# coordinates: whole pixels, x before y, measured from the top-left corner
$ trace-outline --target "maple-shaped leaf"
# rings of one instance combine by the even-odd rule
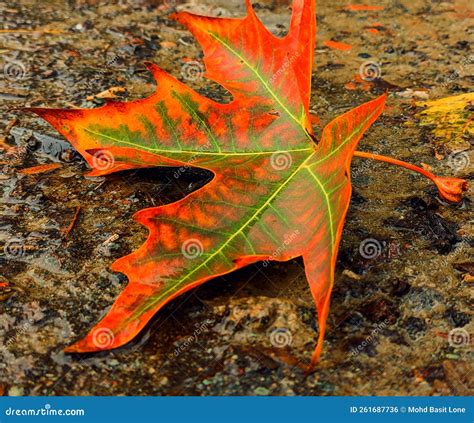
[[[158,166],[193,166],[213,171],[214,177],[208,184],[177,202],[140,211],[134,218],[149,229],[148,239],[140,249],[112,264],[112,270],[126,274],[129,282],[108,313],[85,338],[67,348],[67,352],[87,352],[119,347],[133,339],[159,309],[176,297],[209,280],[262,260],[286,261],[302,255],[310,288],[318,310],[319,340],[311,361],[316,363],[322,348],[339,243],[351,195],[350,166],[357,145],[364,133],[383,111],[386,96],[382,96],[337,118],[326,127],[319,142],[315,144],[309,117],[309,99],[315,37],[315,0],[294,0],[289,33],[283,38],[275,37],[264,27],[247,0],[247,17],[240,19],[215,18],[177,12],[174,17],[191,31],[203,48],[207,77],[226,88],[234,98],[229,104],[220,104],[199,94],[153,64],[147,65],[157,81],[157,90],[152,96],[137,101],[113,103],[91,110],[33,109],[68,139],[90,164],[96,175],[134,168]]]

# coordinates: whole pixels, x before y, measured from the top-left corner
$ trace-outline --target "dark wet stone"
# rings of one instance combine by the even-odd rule
[[[89,20],[84,21],[82,25],[83,25],[84,29],[89,30],[93,28],[94,26],[94,25],[93,21],[92,21],[88,19]]]
[[[365,322],[365,320],[363,316],[359,313],[358,312],[354,312],[343,317],[338,323],[338,327],[343,327],[346,329],[353,330],[362,328]]]
[[[134,50],[134,54],[137,58],[142,59],[144,59],[154,57],[155,51],[156,50],[157,50],[156,46],[151,46],[147,43],[144,45],[140,45],[136,46]]]
[[[408,346],[409,344],[406,339],[404,335],[397,330],[388,329],[384,329],[382,332],[383,336],[387,337],[390,341],[391,342],[395,344]]]
[[[354,191],[351,200],[351,204],[356,205],[360,205],[366,203],[367,201],[361,194],[356,191]]]
[[[406,280],[397,280],[393,287],[392,294],[399,297],[406,295],[409,291],[411,286]]]
[[[14,127],[11,132],[14,137],[17,144],[22,145],[22,143],[26,143],[29,150],[34,151],[38,154],[46,156],[56,161],[64,161],[68,162],[63,156],[65,153],[71,162],[75,159],[79,159],[79,155],[75,151],[71,149],[71,145],[67,142],[61,139],[45,135],[38,132],[33,132],[25,128],[18,127]]]
[[[366,53],[360,53],[359,52],[358,57],[363,58],[370,58],[371,56],[370,54]]]
[[[336,69],[340,69],[345,67],[345,65],[341,63],[338,63],[328,62],[326,66],[324,66],[324,69],[331,70]]]
[[[430,366],[418,369],[419,374],[424,378],[427,382],[432,383],[436,380],[441,380],[445,379],[445,374],[443,366],[439,365],[441,366]]]
[[[263,316],[260,320],[260,324],[262,328],[268,327],[268,326],[271,321],[271,320],[269,316]]]
[[[400,314],[397,305],[391,301],[385,298],[378,298],[371,301],[360,308],[361,314],[371,321],[375,323],[381,323],[385,322],[388,324],[392,324],[396,322]]]
[[[402,88],[398,86],[393,84],[382,78],[378,78],[373,81],[375,91],[378,92],[387,91],[400,91],[401,89]]]
[[[438,292],[432,289],[423,287],[413,287],[409,292],[404,298],[404,301],[406,301],[408,306],[413,311],[431,310],[437,303],[443,303],[443,296]]]
[[[412,197],[402,203],[406,206],[398,209],[403,213],[403,218],[389,218],[385,220],[386,224],[407,235],[411,242],[413,236],[418,236],[430,242],[432,248],[436,250],[441,254],[448,254],[454,247],[454,246],[460,239],[457,233],[458,225],[448,221],[438,214],[439,204],[434,202],[427,203],[426,201],[418,197]],[[408,206],[408,210],[404,207]]]
[[[336,388],[334,384],[326,381],[320,381],[318,385],[318,386],[323,392],[330,393],[334,392]]]
[[[469,41],[465,40],[462,40],[457,42],[454,47],[457,49],[462,50],[470,50],[470,45]]]
[[[57,71],[53,69],[48,69],[40,74],[40,77],[44,79],[45,79],[53,77],[57,75]]]
[[[452,326],[457,327],[463,327],[468,324],[469,324],[471,319],[470,316],[465,313],[461,312],[458,311],[453,308],[449,308],[446,312],[444,316]]]
[[[350,353],[350,358],[356,358],[358,354],[364,353],[370,357],[374,357],[377,353],[376,348],[376,341],[369,333],[365,336],[361,335],[350,337],[345,344],[345,350]]]
[[[412,197],[414,198],[410,198],[407,202],[413,210],[418,211],[420,212],[425,211],[428,209],[428,205],[427,205],[426,201],[418,197]]]
[[[423,319],[416,317],[408,317],[403,323],[402,321],[402,326],[405,327],[405,328],[412,339],[416,339],[418,335],[425,332],[427,328],[425,321]]]
[[[68,163],[72,162],[77,156],[77,153],[71,149],[68,149],[61,152],[60,157],[61,161]]]
[[[467,272],[473,274],[474,274],[474,262],[460,262],[458,263],[454,263],[454,267],[458,270],[463,272]]]

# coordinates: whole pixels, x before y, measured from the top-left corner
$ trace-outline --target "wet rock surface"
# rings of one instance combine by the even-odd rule
[[[201,52],[188,32],[166,17],[175,2],[97,2],[92,0],[73,3],[16,1],[0,4],[2,27],[12,31],[0,33],[0,49],[4,79],[0,79],[1,135],[0,152],[1,221],[0,226],[0,390],[6,395],[471,395],[472,327],[471,310],[473,225],[469,197],[460,205],[447,205],[436,198],[436,192],[426,181],[403,170],[355,159],[353,169],[354,195],[341,246],[324,354],[316,371],[308,375],[304,370],[317,337],[316,315],[300,260],[267,266],[258,264],[210,282],[169,304],[130,345],[119,350],[92,355],[66,355],[61,349],[83,335],[103,316],[127,282],[125,276],[109,272],[110,263],[142,245],[147,232],[130,218],[139,210],[173,201],[200,187],[210,178],[206,172],[153,169],[98,178],[85,177],[88,168],[63,139],[41,120],[14,107],[98,107],[109,97],[140,98],[152,92],[155,86],[142,61],[151,60],[215,101],[229,101],[228,93],[202,78]],[[360,149],[431,166],[436,173],[472,177],[472,167],[452,160],[452,152],[467,151],[472,140],[464,133],[443,140],[433,135],[432,128],[418,125],[416,102],[470,91],[472,63],[468,40],[473,33],[467,19],[468,1],[434,3],[415,0],[408,2],[377,2],[386,8],[378,12],[351,12],[342,10],[344,2],[318,2],[318,41],[313,78],[312,109],[322,123],[388,89],[390,96],[386,112],[364,138]],[[288,1],[260,1],[256,10],[273,33],[283,36],[288,26]],[[177,7],[218,16],[242,16],[243,1],[212,1],[198,0]],[[28,175],[20,173],[21,169],[54,162],[62,166],[52,172]],[[350,51],[331,50],[322,43],[328,39],[352,44]],[[362,78],[367,68],[377,76],[368,81]]]

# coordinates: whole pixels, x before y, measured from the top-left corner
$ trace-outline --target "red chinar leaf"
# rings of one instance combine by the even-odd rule
[[[147,65],[157,81],[157,90],[152,96],[138,101],[114,103],[92,110],[33,109],[70,141],[89,163],[96,175],[140,167],[192,165],[213,172],[214,178],[208,184],[177,202],[140,211],[134,218],[149,229],[148,239],[140,249],[112,264],[112,270],[126,274],[129,282],[108,313],[82,340],[67,348],[67,352],[88,352],[120,347],[130,341],[163,306],[178,296],[209,280],[262,260],[286,261],[302,255],[308,281],[318,312],[319,340],[311,362],[316,363],[322,349],[339,243],[351,195],[350,166],[357,145],[364,133],[383,112],[386,96],[382,96],[337,118],[326,127],[318,144],[314,142],[309,115],[309,98],[315,36],[315,0],[294,0],[289,34],[283,38],[274,37],[262,24],[247,0],[247,16],[241,19],[214,18],[181,13],[172,16],[194,34],[204,51],[207,77],[225,87],[233,96],[233,102],[221,104],[202,96],[153,64]]]

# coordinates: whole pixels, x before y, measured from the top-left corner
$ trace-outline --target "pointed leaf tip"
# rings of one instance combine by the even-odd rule
[[[159,67],[159,66],[154,63],[146,61],[144,64],[147,69],[152,75],[156,82],[158,83],[160,76],[161,76],[166,72]]]

